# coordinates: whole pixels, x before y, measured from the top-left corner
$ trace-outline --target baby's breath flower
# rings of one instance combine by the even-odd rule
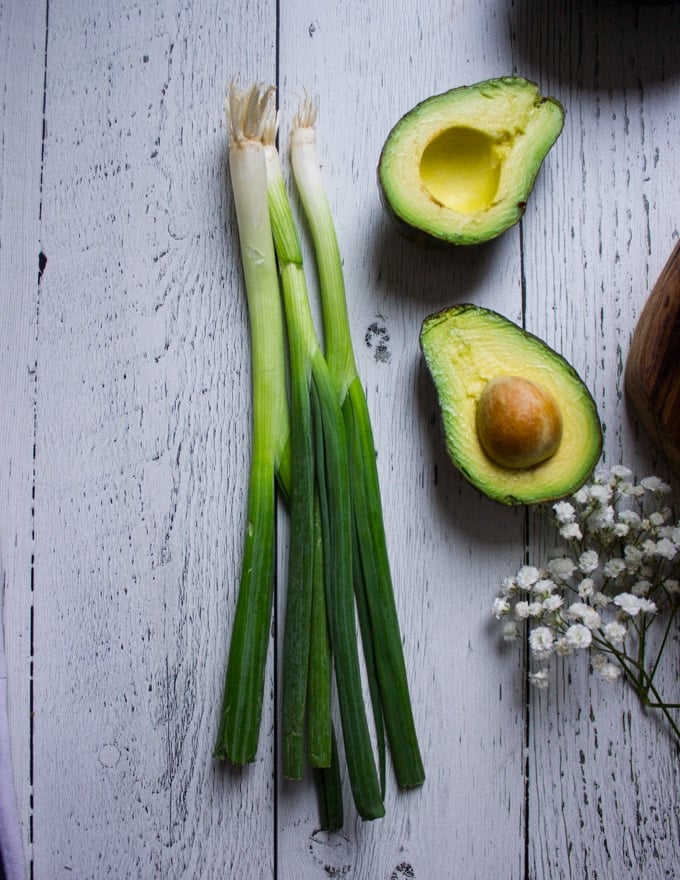
[[[630,617],[636,617],[641,611],[648,610],[643,608],[644,599],[640,596],[636,596],[632,593],[619,593],[619,595],[614,597],[614,604],[619,606],[621,610]]]
[[[514,577],[505,577],[502,582],[502,591],[503,595],[508,596],[514,596],[517,592],[517,585]]]
[[[595,591],[594,588],[594,581],[590,578],[583,578],[578,586],[578,594],[581,599],[589,598],[593,596]]]
[[[558,557],[549,560],[546,567],[548,571],[556,581],[566,581],[571,577],[576,569],[576,565],[573,560],[568,557]]]
[[[540,574],[537,568],[527,565],[525,565],[520,569],[515,578],[516,583],[519,588],[525,590],[530,590],[539,578]]]
[[[612,494],[612,488],[608,485],[593,485],[590,491],[590,500],[600,506],[607,506],[611,500]]]
[[[552,520],[558,545],[547,553],[544,567],[523,565],[514,577],[505,579],[491,610],[501,620],[504,640],[515,639],[529,628],[528,642],[531,659],[542,666],[528,675],[535,687],[548,687],[549,664],[587,650],[592,670],[604,681],[613,682],[623,675],[647,705],[659,707],[680,743],[680,723],[671,710],[676,706],[665,702],[654,681],[659,657],[646,655],[647,629],[656,625],[654,617],[668,611],[675,613],[680,603],[680,521],[675,521],[667,498],[671,488],[656,476],[636,481],[631,470],[620,465],[599,473],[568,499],[560,500],[545,508]],[[661,632],[661,650],[667,640]]]
[[[592,631],[599,629],[602,623],[602,619],[600,614],[595,609],[588,607],[587,610],[582,613],[581,618],[583,623]]]
[[[561,524],[571,523],[574,522],[576,512],[574,506],[568,502],[564,501],[561,501],[554,504],[553,508],[557,522]]]
[[[655,555],[670,561],[674,559],[678,552],[678,548],[675,543],[667,538],[662,538],[656,543]]]
[[[566,629],[565,637],[570,647],[577,649],[584,649],[589,647],[592,641],[592,634],[590,629],[582,623],[574,623]]]
[[[598,671],[599,675],[607,682],[611,683],[619,679],[622,673],[622,668],[613,663],[607,662],[600,667]]]
[[[504,616],[510,613],[510,603],[506,597],[498,597],[493,600],[492,611],[497,620]]]
[[[554,635],[551,629],[545,626],[540,626],[533,629],[529,636],[529,645],[533,657],[538,660],[546,659],[553,653],[554,647]]]
[[[551,594],[544,599],[542,604],[544,609],[547,613],[553,613],[563,606],[564,600],[562,596],[558,594]]]
[[[567,523],[561,526],[560,530],[560,535],[567,540],[581,540],[583,536],[580,525],[577,523],[573,522],[571,523]]]
[[[574,602],[569,607],[567,613],[569,617],[580,621],[591,630],[598,629],[601,624],[601,619],[600,615],[596,610],[586,603],[580,602]]]
[[[590,574],[598,568],[599,562],[599,556],[597,551],[590,549],[592,550],[587,550],[581,553],[578,560],[578,567],[583,574]]]
[[[539,578],[533,586],[532,591],[535,595],[544,598],[552,594],[556,587],[556,585],[554,581],[548,578]]]
[[[580,505],[587,505],[590,495],[590,487],[586,486],[582,486],[575,494],[574,492],[573,498],[576,503]]]
[[[618,558],[612,558],[605,563],[603,570],[605,576],[616,579],[626,571],[626,564],[624,559]]]
[[[656,476],[650,476],[640,480],[640,485],[647,491],[660,495],[671,493],[671,487]]]
[[[621,622],[614,620],[604,625],[602,628],[603,635],[612,646],[619,649],[623,646],[623,643],[627,633],[627,629]]]
[[[627,570],[632,573],[636,573],[642,566],[644,559],[644,555],[640,548],[631,544],[627,544],[624,548],[624,558]]]
[[[642,544],[640,548],[643,561],[644,559],[648,559],[652,558],[656,556],[656,542],[651,539],[647,539],[642,542]]]
[[[549,683],[549,674],[546,668],[538,671],[529,673],[529,680],[531,684],[538,688],[543,689],[547,688]]]
[[[650,580],[642,579],[635,582],[631,587],[631,591],[634,595],[639,597],[644,596],[648,596],[652,587]]]
[[[588,525],[591,530],[595,532],[604,532],[615,524],[614,508],[608,505],[596,508],[588,518]]]
[[[630,527],[636,527],[640,525],[641,521],[641,517],[636,511],[629,509],[624,509],[618,513],[618,521],[626,524]]]

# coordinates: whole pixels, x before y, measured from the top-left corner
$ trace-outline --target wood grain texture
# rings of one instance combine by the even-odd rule
[[[484,70],[497,65],[499,23],[486,17],[482,7],[433,3],[425,14],[404,7],[396,17],[387,3],[353,8],[297,3],[282,7],[281,84],[282,144],[300,96],[306,91],[319,101],[318,137],[324,175],[344,257],[349,305],[359,366],[374,421],[378,460],[407,664],[410,671],[416,719],[421,734],[427,780],[421,792],[398,793],[391,778],[385,820],[353,829],[352,845],[320,849],[338,876],[383,877],[506,876],[521,877],[523,853],[517,834],[523,820],[523,734],[521,657],[502,668],[485,653],[488,608],[502,570],[514,565],[513,556],[521,542],[523,519],[480,499],[454,474],[444,450],[435,397],[420,356],[418,334],[423,317],[449,303],[482,296],[487,303],[521,314],[518,231],[490,247],[468,255],[416,249],[397,235],[380,208],[375,172],[383,138],[402,113],[432,92],[481,78]],[[295,834],[282,839],[281,877],[322,877],[314,815],[284,797],[281,813],[284,825],[300,826],[314,844],[303,850]],[[455,31],[456,53],[444,49]]]
[[[47,262],[41,289],[37,392],[35,649],[33,866],[36,876],[221,877],[232,868],[252,877],[273,873],[271,708],[267,713],[260,761],[243,771],[216,768],[211,756],[217,725],[229,628],[239,570],[249,443],[249,364],[246,320],[226,176],[223,95],[235,67],[253,77],[247,58],[258,57],[258,75],[274,75],[274,5],[251,6],[243,16],[226,18],[219,4],[126,4],[107,7],[54,3],[50,4],[41,235]]]
[[[589,14],[564,21],[541,16],[541,4],[528,2],[516,10],[517,62],[544,81],[567,108],[565,130],[550,157],[523,224],[527,325],[569,358],[595,395],[605,430],[604,464],[627,464],[641,476],[653,472],[670,479],[668,467],[638,432],[625,403],[623,372],[632,333],[649,288],[678,236],[677,197],[666,185],[678,175],[678,155],[669,129],[678,132],[678,9],[672,6],[627,11],[626,15],[610,3],[592,4]],[[529,816],[530,876],[666,878],[677,874],[678,800],[677,751],[669,734],[650,711],[646,714],[621,682],[611,687],[589,675],[586,664],[567,664],[558,673],[554,689],[533,693],[530,709]],[[668,700],[675,700],[678,665],[677,643],[665,655]],[[533,562],[541,557],[540,532],[535,532]]]
[[[0,3],[0,133],[0,322],[3,343],[0,347],[0,408],[3,414],[0,430],[0,576],[4,593],[2,604],[8,672],[8,706],[15,792],[2,791],[3,800],[16,799],[21,825],[21,842],[28,867],[31,838],[31,738],[33,557],[35,552],[33,512],[36,350],[40,261],[40,191],[43,97],[43,65],[45,38],[45,4]]]
[[[626,409],[622,371],[636,318],[678,235],[678,4],[640,8],[598,0],[573,3],[436,0],[423,9],[392,3],[182,0],[30,4],[1,0],[0,291],[3,300],[0,387],[6,418],[0,431],[3,563],[14,769],[28,865],[33,878],[242,878],[391,880],[571,878],[650,880],[677,876],[680,805],[676,752],[663,729],[620,687],[595,683],[584,666],[564,670],[547,693],[527,692],[523,650],[502,644],[488,610],[503,577],[543,552],[546,538],[529,515],[483,499],[454,471],[446,455],[434,392],[417,345],[423,317],[451,303],[469,301],[496,309],[540,335],[572,361],[594,394],[605,424],[605,460],[669,476]],[[249,454],[250,384],[248,327],[228,180],[222,98],[233,79],[278,83],[283,153],[298,100],[307,92],[319,102],[319,151],[345,265],[351,327],[373,422],[397,604],[427,778],[423,789],[403,794],[389,775],[385,820],[361,824],[348,803],[344,831],[320,833],[312,785],[283,783],[277,758],[279,680],[270,661],[259,759],[248,768],[221,767],[211,759],[240,564]],[[400,238],[381,210],[376,182],[377,157],[390,127],[417,101],[448,88],[507,73],[526,75],[565,104],[568,124],[542,167],[522,224],[488,245],[462,251],[422,250]],[[680,673],[677,649],[662,672],[669,687]],[[281,510],[279,554],[285,568],[286,516]],[[312,294],[315,280],[308,240],[303,236]]]

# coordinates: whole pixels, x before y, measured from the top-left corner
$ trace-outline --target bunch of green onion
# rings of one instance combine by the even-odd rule
[[[362,819],[384,816],[386,753],[389,746],[398,786],[410,789],[425,779],[413,718],[387,552],[371,422],[352,347],[341,261],[334,225],[323,185],[316,142],[314,106],[306,99],[294,120],[290,150],[293,173],[311,235],[318,273],[324,345],[318,339],[310,304],[300,242],[275,143],[278,127],[273,88],[253,87],[243,92],[231,85],[226,103],[230,139],[229,162],[250,320],[252,373],[252,448],[245,544],[215,755],[241,764],[255,760],[261,719],[267,654],[275,588],[276,486],[289,506],[290,524],[282,661],[282,763],[286,778],[301,779],[307,765],[316,771],[324,828],[342,825],[339,756],[344,754],[354,805]],[[374,746],[363,692],[357,620],[359,627],[373,720]],[[335,742],[333,692],[337,697],[343,749]]]

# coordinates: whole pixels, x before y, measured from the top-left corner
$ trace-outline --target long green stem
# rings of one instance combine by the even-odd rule
[[[363,575],[358,585],[364,592],[369,616],[374,647],[376,672],[382,696],[382,709],[397,780],[402,787],[418,787],[424,780],[424,772],[414,722],[386,545],[372,431],[363,388],[357,377],[350,386],[343,409],[352,459],[352,490],[355,529],[357,534],[358,564]]]
[[[275,560],[275,478],[289,434],[283,319],[273,243],[268,211],[264,149],[259,140],[262,116],[272,95],[256,88],[242,93],[231,87],[227,108],[230,133],[229,164],[238,228],[250,323],[252,386],[252,442],[245,542],[237,602],[229,651],[220,724],[214,752],[217,757],[229,759],[238,764],[254,761],[260,730],[266,660],[273,600]]]
[[[648,673],[644,666],[644,659],[642,665],[632,660],[623,652],[613,646],[610,642],[605,642],[609,651],[615,656],[625,676],[632,685],[644,705],[661,711],[679,742],[680,742],[680,726],[671,713],[671,709],[678,708],[678,704],[670,704],[665,702],[653,682],[653,676]],[[650,701],[649,697],[650,692],[653,696],[656,702]]]
[[[675,620],[677,609],[676,605],[668,615],[666,625],[662,639],[656,654],[656,658],[650,670],[650,679],[653,679],[655,675],[669,636],[671,631],[672,625]]]
[[[349,466],[342,415],[337,404],[335,390],[327,371],[315,371],[312,388],[317,418],[317,466],[325,557],[327,605],[335,674],[347,765],[354,801],[360,816],[365,819],[375,819],[384,815],[384,806],[373,756],[369,730],[363,700],[358,652],[352,579],[352,529]]]
[[[289,503],[291,527],[285,614],[282,677],[283,774],[288,778],[300,779],[304,776],[306,714],[311,637],[314,566],[315,486],[312,421],[310,398],[311,361],[315,340],[308,321],[308,306],[300,253],[294,228],[288,220],[288,205],[277,152],[273,144],[275,129],[272,125],[265,148],[269,209],[280,275],[287,330],[290,371],[291,463]]]
[[[363,591],[371,626],[372,650],[381,694],[385,725],[398,781],[405,788],[423,783],[424,773],[412,712],[387,550],[372,430],[364,391],[356,369],[348,318],[343,271],[334,223],[322,181],[314,127],[315,111],[307,100],[296,117],[291,139],[291,151],[293,171],[312,236],[318,268],[327,359],[339,401],[342,405],[352,468],[352,515],[363,576],[355,587]]]
[[[332,760],[332,663],[327,620],[327,608],[324,582],[323,543],[320,511],[317,496],[315,500],[314,559],[314,573],[312,591],[312,616],[308,684],[308,761],[312,767],[323,768],[330,767]]]
[[[299,386],[301,400],[292,406],[293,423],[300,407],[309,407],[310,398],[315,415],[316,473],[325,565],[328,614],[348,771],[357,809],[363,818],[372,819],[385,814],[373,760],[370,735],[364,709],[354,616],[352,584],[352,544],[349,463],[342,415],[329,370],[316,337],[308,297],[301,250],[276,151],[271,143],[266,151],[267,161],[269,207],[281,277],[292,366],[298,358]],[[287,729],[286,700],[296,700],[295,719],[301,725],[304,715],[304,693],[301,687],[292,689],[292,680],[308,682],[302,672],[309,660],[310,632],[308,621],[312,591],[310,577],[308,589],[306,582],[304,605],[294,597],[299,585],[289,583],[289,605],[292,598],[302,609],[292,609],[291,616],[301,611],[305,614],[304,639],[301,625],[294,624],[293,636],[301,641],[288,649],[290,679],[284,678],[284,742],[292,735],[296,740],[289,745],[298,761],[303,757],[297,743],[298,729]],[[308,467],[313,455],[305,445],[302,462],[293,448],[293,486],[296,480],[295,464]],[[313,521],[313,493],[308,486],[305,504]],[[314,526],[308,524],[306,533],[310,545]],[[303,388],[311,376],[311,388]],[[288,746],[283,746],[285,759]]]

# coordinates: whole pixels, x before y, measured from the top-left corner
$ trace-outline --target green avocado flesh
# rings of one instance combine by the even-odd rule
[[[417,240],[436,240],[460,245],[480,243],[496,237],[521,219],[541,163],[564,127],[564,109],[555,98],[540,96],[536,85],[520,77],[503,77],[451,90],[423,101],[402,117],[389,134],[380,157],[378,175],[381,198],[389,213],[408,236]]]
[[[586,386],[570,364],[544,342],[494,311],[463,303],[426,317],[421,328],[420,345],[437,392],[447,450],[454,464],[473,485],[492,499],[507,504],[533,504],[556,500],[575,492],[589,478],[601,454],[602,432],[596,405]],[[556,449],[543,461],[528,467],[511,467],[498,464],[483,450],[478,431],[478,404],[488,383],[498,377],[517,377],[536,386],[558,405],[561,422]]]

